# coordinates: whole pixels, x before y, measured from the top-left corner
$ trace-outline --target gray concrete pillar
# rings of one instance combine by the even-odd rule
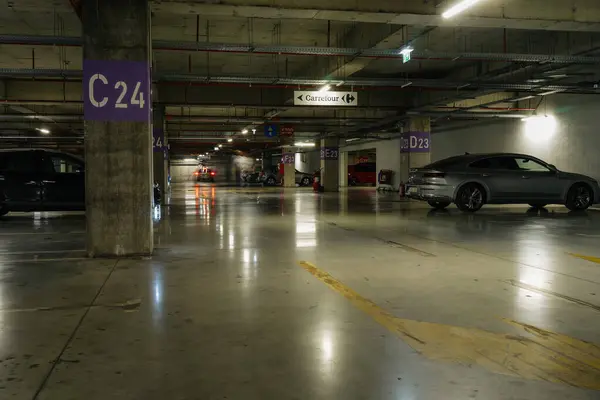
[[[153,250],[153,231],[151,215],[152,197],[151,109],[150,46],[150,14],[147,0],[88,0],[82,2],[83,54],[86,176],[87,251],[90,257],[145,255],[151,254]]]
[[[284,172],[283,170],[284,187],[290,188],[296,186],[295,179],[295,149],[291,147],[284,147],[282,151],[282,161]]]
[[[321,140],[321,147],[320,151],[321,159],[321,183],[326,192],[335,192],[339,191],[339,142],[338,138],[327,138]]]
[[[400,160],[400,180],[405,183],[407,182],[410,169],[414,168],[418,168],[430,163],[431,139],[431,126],[429,117],[413,117],[409,120],[407,128],[401,135],[400,146],[401,155]]]
[[[153,109],[152,117],[153,127],[152,125],[153,137],[153,182],[159,184],[162,194],[162,204],[166,204],[167,200],[168,184],[168,148],[167,137],[165,129],[165,108],[162,104]]]
[[[348,152],[340,152],[339,155],[339,186],[342,187],[347,187],[348,185]]]

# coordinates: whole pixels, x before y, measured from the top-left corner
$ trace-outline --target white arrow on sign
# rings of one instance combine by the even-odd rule
[[[358,97],[357,92],[333,92],[329,91],[325,92],[319,91],[294,91],[294,105],[317,106],[347,106],[354,107],[358,105]]]

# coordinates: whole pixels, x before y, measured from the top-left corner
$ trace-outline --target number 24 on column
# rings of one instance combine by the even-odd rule
[[[124,101],[128,93],[128,85],[123,81],[119,81],[114,85],[114,89],[121,91],[114,106],[117,108],[126,109],[130,105],[135,106],[139,106],[142,110],[145,106],[144,93],[140,90],[141,82],[137,82],[128,103]],[[94,74],[89,81],[89,99],[92,105],[99,108],[105,107],[110,99],[107,97],[103,97],[100,101],[95,97],[94,85],[98,79],[103,85],[108,85],[108,81],[103,74]]]

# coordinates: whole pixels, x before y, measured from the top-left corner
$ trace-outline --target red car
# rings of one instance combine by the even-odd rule
[[[348,185],[367,184],[376,184],[376,163],[372,162],[365,163],[360,163],[353,165],[348,166]]]

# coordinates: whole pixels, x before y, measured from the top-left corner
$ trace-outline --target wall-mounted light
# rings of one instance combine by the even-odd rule
[[[43,128],[37,128],[35,129],[43,134],[50,134],[50,130]]]
[[[556,119],[553,115],[543,115],[541,116],[536,115],[529,117],[521,119],[525,124],[524,128],[524,132],[527,137],[533,140],[542,139],[548,139],[556,133],[558,123]]]
[[[470,8],[480,1],[481,0],[463,0],[451,7],[442,14],[442,18],[448,19],[453,17],[463,12],[469,8]]]
[[[299,147],[314,147],[315,145],[315,143],[313,142],[296,142],[294,145],[294,146]]]

